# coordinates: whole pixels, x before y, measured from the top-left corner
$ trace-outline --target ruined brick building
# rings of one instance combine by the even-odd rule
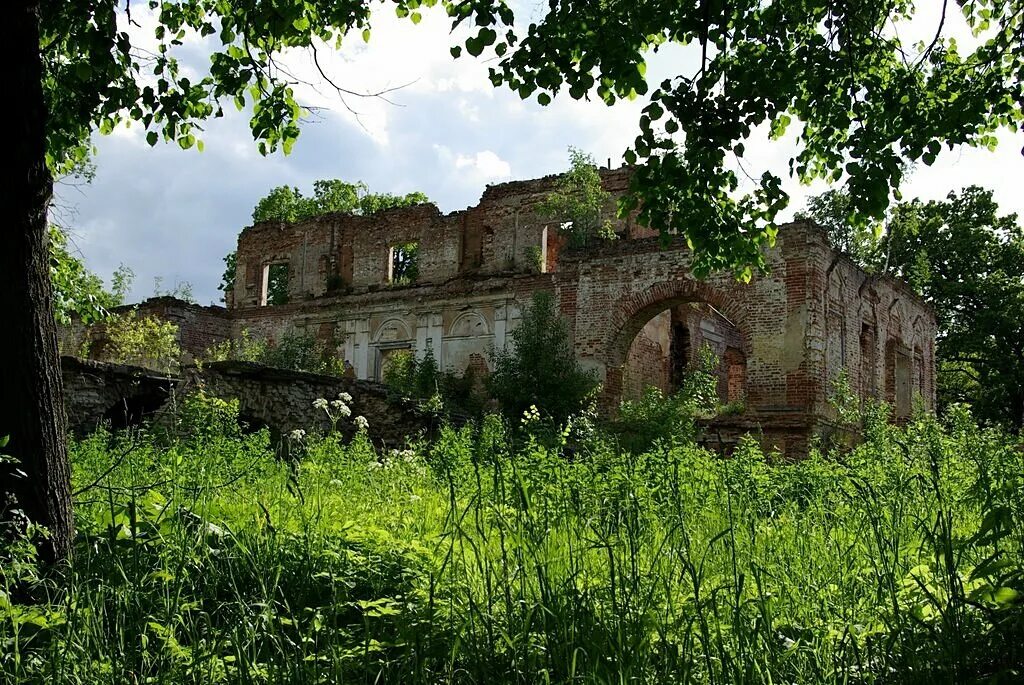
[[[741,431],[761,432],[767,442],[787,450],[803,450],[811,434],[830,429],[833,413],[827,399],[844,368],[854,393],[889,400],[899,418],[909,415],[915,395],[930,409],[935,397],[934,348],[936,325],[933,313],[903,282],[862,272],[848,257],[830,248],[821,229],[801,222],[785,226],[767,257],[769,270],[743,285],[726,273],[697,281],[689,272],[690,254],[682,242],[663,247],[653,232],[626,218],[615,225],[619,239],[583,249],[570,249],[558,226],[536,209],[554,182],[554,177],[489,186],[476,206],[446,215],[430,204],[392,210],[369,217],[331,214],[292,224],[265,222],[244,229],[238,239],[236,280],[226,308],[185,305],[165,298],[144,303],[143,308],[179,324],[184,349],[196,355],[214,342],[246,332],[273,340],[288,332],[310,333],[338,352],[359,379],[379,379],[391,354],[404,349],[421,356],[429,350],[446,371],[487,370],[490,349],[504,347],[532,293],[550,290],[569,325],[577,356],[603,383],[601,405],[609,410],[651,385],[670,392],[706,345],[718,357],[719,395],[734,411],[714,421],[713,431],[730,441]],[[627,170],[602,170],[603,186],[615,197],[626,191]]]

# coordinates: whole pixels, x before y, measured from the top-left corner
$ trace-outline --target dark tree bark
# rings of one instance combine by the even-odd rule
[[[42,87],[42,64],[40,54],[38,1],[14,0],[8,8],[2,48],[8,73],[4,84],[6,108],[12,124],[9,130],[3,188],[3,211],[6,218],[0,228],[0,314],[5,322],[0,335],[0,436],[9,436],[9,443],[0,452],[18,459],[19,465],[0,465],[0,517],[20,519],[19,509],[29,521],[47,527],[51,537],[39,545],[45,562],[60,561],[69,555],[73,533],[70,488],[70,473],[65,440],[66,420],[50,279],[47,225],[47,212],[52,190],[52,179],[45,160],[45,127],[47,114]]]

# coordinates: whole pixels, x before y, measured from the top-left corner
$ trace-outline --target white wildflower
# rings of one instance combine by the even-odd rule
[[[351,402],[353,398],[349,393],[345,392],[340,392],[337,398],[345,402]]]
[[[417,495],[413,494],[408,498],[413,502],[421,500],[421,497]]]
[[[319,398],[314,400],[313,407],[320,410],[326,410],[328,406],[328,401],[324,398]]]
[[[330,404],[332,408],[336,409],[336,410],[341,408],[342,407],[346,406],[344,402],[341,399],[332,400]]]
[[[351,409],[346,405],[342,404],[341,406],[337,408],[339,413],[341,417],[347,417],[351,416]]]
[[[353,421],[356,426],[358,430],[364,431],[368,429],[369,422],[364,416],[360,415],[355,417]]]
[[[303,429],[296,429],[290,432],[290,436],[293,440],[300,441],[305,437],[306,433]]]

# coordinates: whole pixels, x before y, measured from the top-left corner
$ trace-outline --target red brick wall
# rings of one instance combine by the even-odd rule
[[[848,374],[852,390],[864,396],[894,394],[898,385],[920,393],[928,407],[934,406],[934,315],[904,284],[862,272],[847,258],[828,247],[823,231],[803,222],[784,227],[766,257],[768,269],[745,284],[724,273],[697,282],[690,273],[690,252],[680,240],[665,247],[631,216],[615,223],[623,239],[572,250],[538,206],[555,181],[554,177],[489,186],[476,206],[444,216],[432,204],[393,210],[370,217],[328,215],[297,224],[264,223],[245,229],[239,237],[237,274],[232,309],[181,307],[166,302],[161,314],[182,325],[183,344],[192,352],[247,328],[252,335],[276,339],[286,330],[333,331],[339,354],[351,361],[359,377],[374,377],[382,354],[399,344],[422,353],[431,348],[443,368],[447,352],[459,363],[505,345],[523,307],[538,289],[553,292],[568,323],[578,358],[604,380],[603,407],[613,409],[625,393],[634,393],[645,383],[665,384],[669,343],[660,330],[637,335],[664,311],[688,311],[692,353],[710,341],[720,359],[720,393],[723,399],[745,398],[744,420],[786,436],[832,418],[828,399],[842,370]],[[419,243],[419,281],[401,288],[387,283],[389,247],[406,242]],[[289,263],[289,304],[261,308],[262,272],[268,264]],[[616,197],[627,189],[629,170],[602,171],[605,187]],[[887,345],[908,355],[909,370],[898,379],[895,360],[887,364]],[[450,330],[467,312],[478,318],[473,336]],[[547,273],[537,274],[531,251],[546,254]]]

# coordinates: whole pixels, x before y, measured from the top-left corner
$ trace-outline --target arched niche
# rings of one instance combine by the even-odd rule
[[[461,375],[471,370],[476,374],[487,374],[487,365],[485,361],[488,351],[494,342],[492,327],[488,323],[485,317],[479,312],[470,310],[459,313],[450,323],[442,344],[443,365],[446,370]]]
[[[387,319],[380,324],[374,334],[372,339],[374,343],[389,343],[407,341],[413,340],[408,324],[402,319],[397,317],[393,317]]]
[[[477,337],[490,335],[491,331],[486,320],[479,312],[467,311],[459,314],[452,322],[447,333],[447,337],[452,338],[458,338]]]

